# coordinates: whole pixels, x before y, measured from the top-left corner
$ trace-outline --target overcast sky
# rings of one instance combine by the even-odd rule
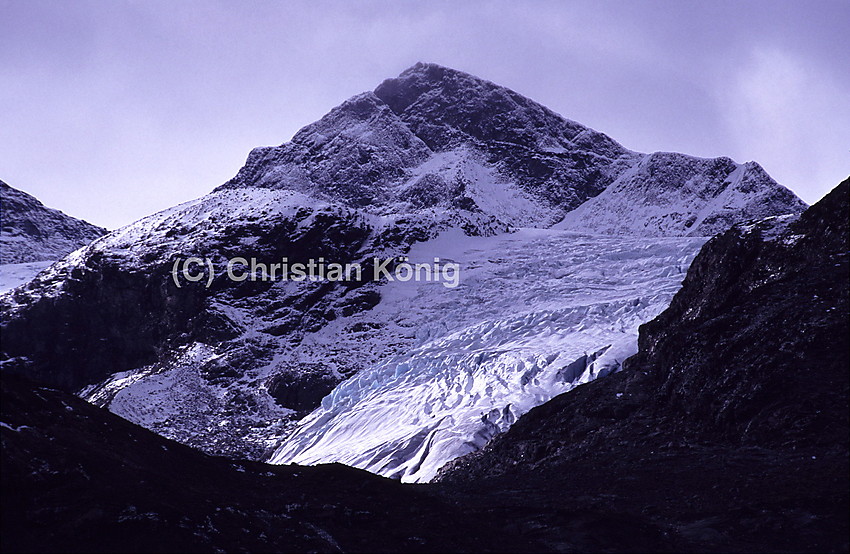
[[[700,1],[482,2],[256,2],[0,0],[0,179],[72,215],[111,228],[206,193],[236,174],[252,147],[279,144],[347,98],[373,87],[418,61],[430,61],[463,70],[511,88],[638,151],[672,150],[707,157],[726,155],[740,162],[756,159],[775,178],[811,204],[850,174],[850,4],[847,0],[782,2],[774,0],[739,2]]]

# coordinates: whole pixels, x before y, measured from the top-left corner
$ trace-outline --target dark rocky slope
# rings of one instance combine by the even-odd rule
[[[526,414],[508,432],[492,441],[484,450],[458,459],[443,470],[441,482],[476,489],[503,486],[512,491],[526,489],[542,499],[587,497],[600,506],[629,513],[642,513],[693,541],[695,550],[802,551],[846,551],[848,547],[848,385],[850,378],[848,239],[850,181],[846,181],[798,218],[776,218],[733,229],[707,243],[693,263],[682,288],[666,311],[640,329],[640,352],[625,362],[623,371],[560,396]]]
[[[106,233],[106,230],[69,216],[57,210],[48,208],[35,198],[0,181],[0,260],[0,264],[58,260],[70,252],[87,244]]]
[[[312,467],[278,466],[210,457],[161,437],[71,395],[5,375],[2,380],[2,472],[0,478],[2,485],[2,552],[341,552],[534,551],[522,539],[512,538],[483,517],[464,512],[431,491],[404,485],[341,465]]]
[[[79,263],[59,263],[22,289],[12,292],[0,310],[3,317],[3,352],[8,358],[3,365],[25,371],[30,378],[71,391],[99,381],[116,371],[153,363],[167,352],[195,341],[218,343],[239,337],[240,327],[210,303],[216,297],[229,304],[252,297],[261,322],[263,307],[273,313],[268,324],[262,327],[270,337],[282,334],[286,325],[293,328],[321,325],[332,301],[348,292],[348,288],[327,283],[304,283],[297,298],[282,299],[270,282],[248,280],[237,282],[221,277],[208,289],[203,282],[175,285],[172,276],[174,261],[193,254],[211,258],[222,273],[229,257],[240,256],[270,265],[286,257],[294,263],[322,257],[345,263],[350,262],[371,231],[358,215],[346,209],[303,207],[292,213],[275,213],[273,208],[246,219],[217,219],[216,214],[200,220],[181,217],[162,226],[162,232],[141,239],[110,235],[111,243],[84,253]],[[214,206],[227,208],[228,203],[219,201]],[[128,253],[125,249],[128,243],[137,246]],[[348,304],[358,294],[350,293]],[[230,353],[235,359],[242,351]]]

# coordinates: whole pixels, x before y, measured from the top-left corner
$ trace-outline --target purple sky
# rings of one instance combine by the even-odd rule
[[[482,2],[322,2],[66,1],[0,0],[0,179],[68,213],[111,228],[206,193],[235,174],[253,146],[279,144],[347,98],[373,87],[418,61],[431,61],[463,70],[511,88],[638,151],[673,150],[701,156],[727,155],[740,162],[754,160],[808,202],[814,202],[850,173],[850,1],[785,1],[771,0],[740,2],[696,1]]]

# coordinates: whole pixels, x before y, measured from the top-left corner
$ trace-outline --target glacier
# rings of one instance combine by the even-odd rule
[[[302,419],[269,459],[273,463],[313,464],[339,462],[407,482],[429,482],[446,462],[484,446],[496,434],[505,431],[518,417],[556,395],[619,369],[621,362],[636,351],[637,327],[664,310],[679,287],[689,264],[706,239],[701,237],[647,238],[594,235],[562,230],[528,228],[492,237],[469,237],[454,229],[410,248],[410,263],[441,258],[461,265],[460,286],[452,290],[434,282],[386,283],[382,301],[368,315],[386,330],[380,340],[392,340],[394,330],[412,330],[415,338],[406,349],[341,383],[321,401],[321,406]],[[332,327],[313,337],[313,341],[333,341]],[[381,350],[384,346],[378,340],[367,347]]]

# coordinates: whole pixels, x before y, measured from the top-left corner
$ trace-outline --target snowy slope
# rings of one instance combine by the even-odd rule
[[[107,334],[90,312],[123,331],[109,340],[109,349],[102,353],[90,348],[79,360],[67,356],[48,365],[44,379],[54,379],[55,366],[73,360],[74,367],[89,373],[69,379],[70,371],[55,377],[57,384],[83,390],[82,396],[160,434],[215,452],[258,456],[277,435],[271,430],[284,427],[294,410],[278,404],[269,393],[268,376],[280,371],[279,352],[288,352],[297,338],[293,332],[284,341],[277,330],[288,322],[294,329],[310,326],[304,321],[316,315],[295,302],[316,292],[322,283],[301,282],[255,283],[230,281],[226,276],[226,260],[233,256],[256,257],[259,262],[273,263],[307,254],[344,262],[354,254],[375,225],[391,224],[342,206],[325,203],[291,190],[250,189],[222,190],[155,214],[111,233],[47,268],[23,289],[3,297],[5,322],[15,323],[16,315],[39,305],[52,305],[59,313],[78,305],[81,311],[66,316],[80,326],[81,341]],[[188,256],[210,257],[215,269],[214,283],[208,290],[203,283],[177,288],[172,279],[173,262]],[[334,302],[352,305],[344,289],[327,292],[323,312],[336,310]],[[170,346],[165,353],[157,352],[162,331],[174,328]],[[18,333],[32,335],[27,328],[18,331],[7,323],[4,334],[15,345]],[[116,275],[115,291],[100,280],[103,273]],[[128,352],[125,358],[115,358],[119,352]],[[334,373],[335,383],[343,376]]]
[[[3,227],[0,231],[0,264],[17,264],[57,260],[104,234],[106,230],[47,207],[35,198],[0,181],[0,223]],[[20,268],[8,268],[4,273],[14,272],[20,275]]]
[[[383,341],[406,328],[415,336],[403,352],[363,371],[337,386],[278,448],[271,462],[309,464],[336,461],[406,481],[428,481],[446,461],[482,447],[492,436],[507,429],[520,415],[558,394],[617,369],[620,362],[636,351],[637,327],[664,309],[680,284],[687,267],[704,239],[645,239],[580,235],[572,232],[526,229],[513,234],[486,238],[465,236],[450,232],[428,242],[415,245],[410,254],[412,262],[427,261],[436,256],[461,263],[463,279],[457,289],[444,288],[440,283],[394,283],[384,287],[384,299],[368,316],[384,327]]]
[[[39,261],[37,262],[31,262],[11,264],[4,264],[0,265],[0,294],[15,288],[31,280],[41,271],[53,263],[49,261]]]
[[[728,158],[707,159],[671,153],[655,153],[645,157],[600,194],[569,213],[554,228],[597,233],[651,236],[710,236],[726,230],[734,223],[780,214],[801,212],[807,206],[787,189],[778,184],[756,163],[737,164]]]

